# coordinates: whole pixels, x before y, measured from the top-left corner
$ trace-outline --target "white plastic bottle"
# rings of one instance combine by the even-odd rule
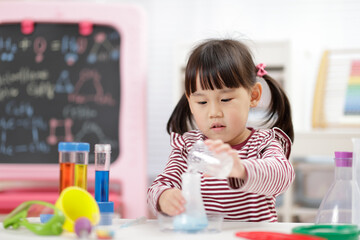
[[[200,172],[206,173],[208,175],[219,178],[226,178],[229,174],[233,165],[233,161],[232,157],[225,153],[215,154],[208,149],[204,142],[199,140],[200,141],[195,142],[192,148],[188,154],[188,171],[182,174],[182,193],[186,201],[185,208],[185,212],[175,217],[173,223],[174,230],[188,232],[197,232],[206,228],[208,224],[208,220],[206,214],[201,194],[201,176]]]
[[[173,223],[174,230],[178,231],[191,232],[195,232],[200,231],[206,228],[208,224],[208,222],[204,207],[200,190],[201,175],[197,172],[186,172],[182,174],[182,194],[186,201],[185,208],[185,212],[175,217]]]
[[[353,177],[353,171],[352,167],[353,165],[352,152],[335,152],[335,179],[322,201],[317,213],[316,220],[316,224],[353,224],[360,225],[360,216],[359,212],[360,208],[360,191],[357,182]]]
[[[192,148],[188,154],[188,160],[189,171],[193,171],[193,170],[202,172],[214,177],[220,178],[224,178],[228,177],[233,165],[233,158],[226,153],[215,154],[208,149],[204,142],[199,140],[199,141],[195,142]]]

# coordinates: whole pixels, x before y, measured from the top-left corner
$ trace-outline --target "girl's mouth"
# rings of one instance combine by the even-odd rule
[[[225,126],[221,124],[219,124],[215,123],[217,124],[212,124],[211,127],[211,129],[218,130],[216,129],[221,129],[225,128]]]

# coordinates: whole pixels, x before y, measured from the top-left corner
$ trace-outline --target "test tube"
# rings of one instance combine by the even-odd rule
[[[109,171],[110,165],[111,149],[111,145],[109,144],[95,144],[95,200],[98,202],[108,202],[109,200]]]
[[[76,148],[76,144],[72,142],[60,142],[58,145],[59,156],[60,172],[60,181],[59,192],[61,193],[63,189],[67,188],[65,187],[73,186],[74,182],[74,153]]]
[[[84,189],[87,190],[87,174],[88,158],[90,147],[89,143],[77,143],[76,146],[76,150],[74,158],[75,158],[75,164],[74,181],[74,185]]]

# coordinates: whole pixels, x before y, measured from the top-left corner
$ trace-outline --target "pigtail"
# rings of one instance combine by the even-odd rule
[[[192,116],[188,101],[185,94],[183,94],[183,95],[177,104],[170,117],[167,124],[167,131],[170,135],[171,132],[182,134],[188,131],[190,127],[194,129],[194,125]]]
[[[270,122],[275,116],[276,118],[275,122],[273,122],[272,127],[278,127],[284,131],[288,135],[293,142],[294,140],[294,133],[292,121],[291,108],[290,103],[285,93],[282,88],[277,81],[270,77],[270,76],[266,74],[262,76],[268,85],[271,93],[271,101],[269,105],[268,117],[266,122]]]

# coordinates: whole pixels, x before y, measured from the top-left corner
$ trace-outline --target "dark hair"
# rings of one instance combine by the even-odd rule
[[[238,41],[229,39],[219,40],[210,38],[193,49],[188,61],[185,72],[185,92],[179,101],[168,121],[167,126],[168,133],[173,132],[182,134],[194,128],[194,123],[188,102],[186,96],[190,96],[190,94],[196,91],[196,79],[198,75],[200,79],[200,84],[203,89],[220,89],[224,87],[231,88],[243,87],[249,90],[256,84],[256,78],[257,70],[252,57],[251,52],[246,45]],[[271,127],[279,127],[293,140],[294,136],[290,103],[285,93],[277,82],[267,74],[262,77],[268,85],[271,93],[271,101],[268,108],[267,117],[264,123],[272,122]]]

